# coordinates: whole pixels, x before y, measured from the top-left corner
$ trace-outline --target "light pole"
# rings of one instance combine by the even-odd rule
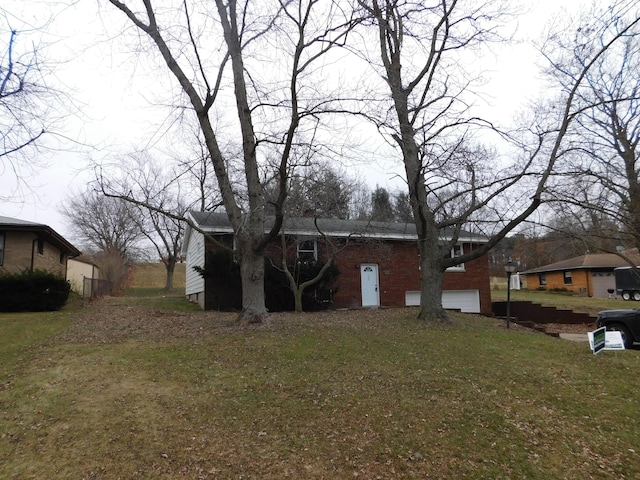
[[[511,280],[510,282],[511,276],[516,270],[516,266],[510,258],[508,262],[504,267],[507,274],[507,316],[506,325],[508,330],[510,327],[510,294],[511,286],[510,288]]]

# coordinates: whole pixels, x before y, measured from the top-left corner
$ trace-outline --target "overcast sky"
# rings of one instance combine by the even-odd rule
[[[0,205],[0,215],[46,224],[64,235],[69,235],[69,226],[58,210],[61,202],[70,195],[80,193],[92,177],[91,160],[129,151],[154,142],[157,123],[167,116],[167,112],[150,105],[149,100],[154,80],[145,69],[143,62],[138,62],[134,70],[121,67],[136,57],[134,53],[111,51],[113,44],[102,35],[104,22],[125,22],[106,2],[82,1],[70,8],[61,8],[59,3],[30,0],[14,0],[9,8],[11,13],[4,20],[0,32],[6,37],[7,27],[26,31],[18,38],[22,45],[34,43],[47,46],[42,55],[45,61],[53,61],[54,74],[46,80],[69,95],[69,118],[54,128],[59,135],[47,139],[46,144],[51,150],[42,149],[33,154],[48,165],[36,171],[29,181],[32,190],[14,197],[15,201]],[[486,112],[493,118],[500,117],[507,122],[528,99],[536,98],[539,86],[536,51],[530,42],[538,39],[549,19],[562,14],[562,9],[581,3],[576,0],[560,2],[554,0],[526,1],[529,12],[517,20],[517,35],[521,43],[500,50],[487,89],[491,96]],[[394,178],[402,171],[399,164],[369,164],[364,174],[372,187],[376,184],[393,187],[399,184]],[[12,192],[13,181],[4,173],[0,178],[0,193]],[[44,30],[29,32],[30,28],[41,26],[46,18],[53,18]]]

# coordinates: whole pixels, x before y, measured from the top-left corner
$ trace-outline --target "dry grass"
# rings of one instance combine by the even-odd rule
[[[411,478],[459,479],[640,478],[639,446],[640,406],[633,400],[640,384],[635,373],[639,351],[607,352],[594,358],[586,345],[566,342],[518,328],[507,331],[499,321],[468,315],[456,315],[454,327],[426,326],[416,321],[413,308],[274,315],[268,327],[236,329],[233,314],[189,311],[186,306],[176,313],[156,305],[148,309],[139,297],[106,299],[77,314],[45,319],[11,316],[0,318],[0,478],[148,478],[152,479]],[[31,337],[15,347],[14,342],[28,331]]]
[[[133,265],[131,275],[131,281],[129,285],[130,288],[164,288],[166,284],[166,266],[162,263],[140,263]],[[186,270],[186,263],[178,263],[175,268],[173,282],[173,287],[177,290],[182,289],[184,294]]]

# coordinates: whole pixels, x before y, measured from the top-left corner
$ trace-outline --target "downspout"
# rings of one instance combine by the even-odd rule
[[[31,261],[31,265],[30,270],[32,274],[34,270],[34,264],[35,250],[35,246],[38,241],[38,237],[36,237],[32,242]]]

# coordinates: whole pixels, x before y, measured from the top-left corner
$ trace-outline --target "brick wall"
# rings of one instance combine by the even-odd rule
[[[66,271],[66,258],[60,263],[60,250],[47,242],[43,240],[43,249],[42,254],[38,253],[37,246],[37,234],[29,232],[21,232],[9,231],[4,233],[5,237],[4,248],[4,257],[3,264],[0,269],[12,273],[17,273],[26,269],[45,270],[60,276],[65,277]]]
[[[540,285],[539,274],[530,274],[526,276],[527,280],[527,287],[531,290],[535,290],[541,288],[541,287],[547,290],[560,289],[565,289],[577,293],[585,293],[592,294],[590,287],[590,272],[586,270],[571,270],[572,278],[572,284],[565,284],[564,275],[564,271],[550,272],[546,272],[546,285]]]
[[[353,242],[338,254],[336,263],[340,271],[337,281],[337,290],[334,295],[333,308],[358,308],[362,305],[360,264],[378,264],[380,305],[391,307],[405,307],[405,291],[420,291],[420,277],[418,251],[416,242],[388,241],[371,241],[363,243]],[[487,255],[466,263],[463,271],[451,271],[445,272],[443,286],[444,290],[479,290],[481,313],[491,316],[491,299],[488,256]],[[279,245],[274,245],[269,253],[279,265],[281,252]],[[318,248],[321,259],[326,253],[325,248],[320,244]],[[216,247],[207,240],[207,251]],[[294,245],[289,252],[290,256],[294,256],[296,252]],[[470,245],[464,245],[464,252],[468,251]],[[228,237],[225,242],[231,242]]]

